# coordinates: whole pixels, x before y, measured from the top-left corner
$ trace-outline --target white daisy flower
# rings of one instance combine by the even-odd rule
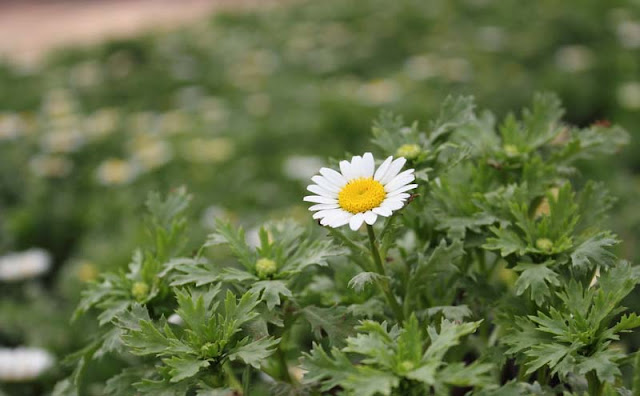
[[[14,349],[0,348],[0,382],[20,382],[32,380],[38,377],[52,367],[54,362],[54,358],[50,353],[45,350],[37,348],[32,348],[20,347]]]
[[[51,257],[49,253],[42,249],[33,248],[22,252],[10,253],[0,257],[0,281],[17,281],[36,277],[48,271],[51,266]]]
[[[417,188],[417,184],[409,184],[415,180],[414,169],[410,169],[400,172],[407,160],[402,157],[395,159],[388,157],[376,170],[373,155],[366,152],[363,156],[354,156],[350,162],[345,160],[340,162],[340,172],[327,168],[321,168],[318,175],[311,178],[316,184],[308,185],[307,190],[318,195],[304,196],[304,201],[316,203],[308,209],[315,212],[312,218],[321,220],[319,224],[335,228],[348,224],[353,231],[358,230],[363,222],[373,226],[378,216],[388,217],[395,211],[401,209],[410,195],[407,191]]]

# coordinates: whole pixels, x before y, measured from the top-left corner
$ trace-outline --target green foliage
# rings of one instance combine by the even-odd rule
[[[400,394],[404,382],[416,381],[418,390],[424,394],[434,390],[440,394],[451,386],[474,386],[489,383],[488,372],[492,369],[492,365],[475,362],[469,365],[461,363],[447,363],[443,359],[447,351],[460,343],[460,338],[475,331],[481,322],[458,324],[445,320],[441,321],[439,333],[435,327],[430,327],[425,331],[419,327],[416,317],[412,316],[401,329],[396,326],[389,329],[386,322],[363,321],[357,328],[358,334],[354,337],[347,338],[347,346],[341,349],[333,348],[330,356],[316,344],[305,360],[305,366],[309,371],[308,381],[315,382],[320,380],[324,381],[323,390],[329,390],[337,386],[346,390],[347,394],[385,395]],[[350,355],[360,356],[360,364],[353,364]]]
[[[640,271],[614,253],[620,241],[601,224],[613,201],[597,182],[577,182],[576,159],[562,154],[577,139],[590,139],[590,129],[570,129],[575,138],[558,141],[558,136],[569,132],[560,120],[562,112],[554,95],[537,95],[530,109],[497,124],[488,113],[478,116],[471,98],[447,99],[439,117],[423,132],[417,122],[405,127],[402,119],[385,113],[375,124],[374,135],[384,157],[405,150],[420,184],[411,202],[391,217],[379,220],[365,233],[303,225],[291,220],[266,222],[252,238],[232,221],[219,219],[211,233],[196,250],[184,250],[189,220],[185,220],[187,194],[179,189],[163,200],[153,194],[149,200],[151,245],[138,249],[127,272],[105,274],[84,292],[77,316],[98,310],[99,337],[68,359],[75,371],[57,387],[58,394],[81,394],[97,383],[89,374],[110,358],[120,363],[101,389],[106,394],[200,395],[234,393],[294,395],[335,394],[377,396],[450,395],[602,395],[631,394],[633,386],[627,365],[638,371],[625,336],[640,325],[639,316],[622,305],[640,280]],[[593,153],[607,153],[617,141],[601,140],[597,144],[580,146]]]

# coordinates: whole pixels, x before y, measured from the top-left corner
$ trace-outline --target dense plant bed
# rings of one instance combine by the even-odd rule
[[[214,231],[193,250],[187,240],[192,222],[185,214],[191,195],[178,187],[165,198],[153,193],[147,199],[149,242],[134,252],[128,270],[104,274],[83,293],[76,317],[96,309],[100,330],[91,343],[67,360],[76,367],[71,377],[59,383],[54,394],[163,395],[265,395],[423,395],[428,394],[519,395],[633,395],[640,391],[632,380],[637,364],[624,335],[640,325],[640,318],[623,307],[623,300],[640,280],[640,271],[609,251],[620,240],[601,225],[613,201],[601,183],[583,179],[573,166],[576,160],[591,160],[616,151],[627,134],[617,126],[573,127],[562,122],[559,101],[552,95],[536,95],[530,108],[499,122],[488,112],[476,112],[471,98],[446,99],[437,118],[424,127],[385,113],[373,126],[377,163],[370,152],[321,168],[312,179],[307,197],[318,223],[299,224],[289,219],[264,224],[256,240],[247,240],[244,230],[227,220],[218,220]]]

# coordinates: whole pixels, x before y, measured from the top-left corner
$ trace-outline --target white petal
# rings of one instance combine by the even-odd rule
[[[339,208],[339,205],[337,204],[318,204],[310,207],[309,210],[312,211],[322,210],[333,209]]]
[[[367,224],[372,225],[374,224],[377,218],[377,215],[371,211],[368,211],[364,213],[364,220]]]
[[[376,171],[374,175],[374,180],[379,181],[385,174],[389,168],[390,165],[393,159],[393,157],[389,156],[389,157],[384,160],[384,161]]]
[[[327,224],[333,228],[337,227],[342,226],[348,223],[350,219],[353,215],[350,213],[340,209],[340,213],[337,214],[328,219]]]
[[[354,178],[358,178],[363,177],[362,161],[362,157],[360,156],[354,156],[352,157],[351,166],[352,170],[354,177]]]
[[[321,168],[320,173],[328,180],[333,184],[340,188],[345,185],[347,181],[342,174],[332,169],[328,168]]]
[[[305,196],[303,199],[304,201],[309,202],[324,204],[336,204],[339,202],[335,199],[319,196],[315,195],[313,196]]]
[[[400,157],[392,162],[384,176],[381,176],[380,183],[384,185],[391,181],[400,171],[406,162],[406,158]]]
[[[391,197],[403,192],[408,191],[417,187],[419,185],[415,184],[407,184],[407,185],[400,187],[390,192],[386,195],[387,199],[389,197]]]
[[[332,226],[331,227],[335,228],[343,226],[349,223],[350,220],[352,216],[349,212],[347,216],[338,217],[328,225]]]
[[[406,173],[404,172],[395,177],[395,178],[385,185],[385,192],[392,192],[397,189],[401,187],[414,181],[416,177],[411,173]]]
[[[340,187],[338,187],[322,176],[316,175],[311,178],[311,180],[315,182],[315,183],[329,191],[332,191],[337,193],[340,191]]]
[[[307,190],[313,193],[330,198],[336,198],[338,197],[338,193],[329,191],[317,185],[309,185],[308,187],[307,185]]]
[[[404,206],[404,202],[402,200],[394,199],[387,199],[380,205],[383,207],[394,211],[400,209]]]
[[[392,212],[392,210],[388,208],[380,206],[381,207],[374,208],[373,207],[372,212],[384,217],[388,217],[391,216]]]
[[[340,209],[331,209],[327,210],[322,210],[317,212],[313,214],[313,218],[315,219],[324,218],[330,218],[335,215],[338,214],[343,210]]]
[[[349,180],[356,178],[353,168],[350,162],[345,160],[341,161],[340,162],[340,166],[341,172],[346,179]]]
[[[349,223],[351,230],[356,231],[359,229],[362,224],[364,220],[364,216],[363,213],[357,213],[352,217],[350,218]]]
[[[363,155],[362,165],[363,171],[363,177],[369,178],[373,177],[375,168],[375,164],[373,156],[370,152],[368,152]]]

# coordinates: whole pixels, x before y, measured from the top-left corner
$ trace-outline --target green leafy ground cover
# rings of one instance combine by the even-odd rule
[[[81,346],[97,327],[89,316],[82,317],[70,331],[68,320],[84,285],[101,271],[127,267],[131,252],[146,239],[140,216],[143,200],[149,190],[167,191],[186,185],[192,196],[186,249],[197,250],[203,237],[215,227],[215,217],[229,218],[244,225],[257,240],[256,224],[285,215],[304,221],[309,218],[300,199],[310,176],[330,157],[367,149],[370,121],[382,110],[393,110],[429,130],[426,120],[435,119],[447,94],[473,94],[484,108],[492,109],[498,119],[528,103],[535,91],[554,90],[567,108],[563,121],[586,128],[580,144],[570,140],[558,161],[575,161],[575,173],[561,173],[590,195],[604,199],[602,187],[584,183],[584,173],[605,181],[619,199],[610,224],[628,242],[615,248],[623,258],[635,259],[638,221],[636,198],[637,138],[622,152],[619,146],[627,140],[624,134],[601,135],[607,120],[624,126],[634,135],[640,109],[638,7],[634,2],[546,2],[540,3],[468,1],[365,1],[357,2],[305,2],[264,12],[222,15],[177,32],[109,43],[91,49],[62,51],[32,71],[5,65],[0,68],[0,246],[5,253],[41,246],[54,254],[53,270],[42,279],[2,284],[0,291],[0,345],[41,345],[61,357]],[[433,192],[441,206],[434,211],[459,214],[437,220],[452,240],[495,224],[495,236],[486,243],[507,256],[550,253],[568,257],[586,268],[613,259],[597,248],[614,244],[611,234],[581,235],[581,250],[566,252],[576,242],[570,231],[592,223],[591,212],[578,215],[574,206],[561,207],[563,230],[555,224],[520,224],[509,227],[478,211],[469,196],[485,189],[483,176]],[[501,151],[497,161],[529,163],[526,175],[542,198],[552,176],[567,169],[538,168],[545,164],[529,164],[530,154],[548,142],[549,135],[528,128],[525,135],[508,120],[500,137],[481,134],[480,148]],[[510,263],[526,277],[513,286],[540,304],[560,281],[552,264],[532,268],[530,263]],[[32,384],[7,387],[9,394],[41,393],[69,371],[61,366],[49,376]],[[516,222],[536,204],[525,200],[502,216]],[[394,155],[403,142],[378,136],[386,153]],[[480,110],[477,118],[489,126],[493,120]],[[610,207],[613,200],[606,198],[594,213]],[[602,154],[615,154],[615,161],[601,161]],[[364,284],[367,278],[361,277],[353,285]],[[426,144],[417,137],[410,144]],[[560,189],[550,195],[571,193]]]

